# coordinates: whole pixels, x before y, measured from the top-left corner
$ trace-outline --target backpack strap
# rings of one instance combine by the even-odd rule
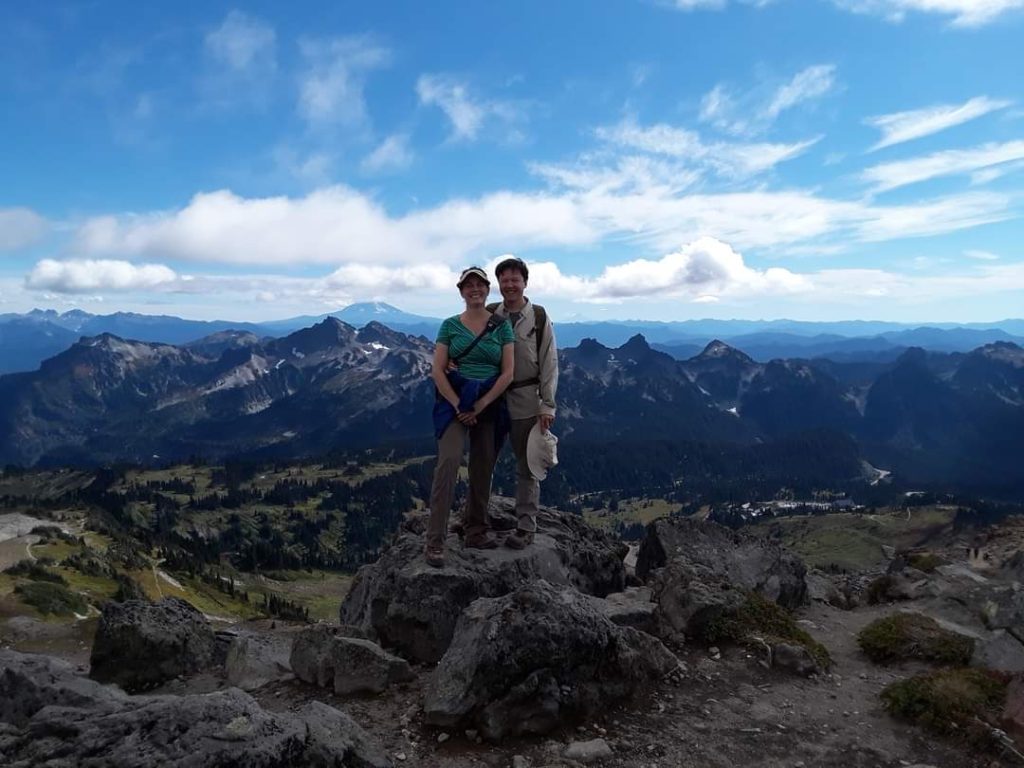
[[[469,354],[482,339],[500,326],[505,320],[505,318],[493,314],[488,319],[483,330],[479,333],[467,347],[458,354],[449,358],[453,362],[457,362],[464,357]]]
[[[547,317],[545,309],[542,306],[534,305],[535,322],[538,365],[540,365],[541,357],[541,347],[543,338],[543,334],[547,325]]]
[[[538,365],[540,364],[543,335],[547,325],[547,317],[546,310],[540,305],[533,304],[533,308],[535,317],[535,335]],[[535,378],[518,382],[514,382],[509,386],[512,388],[538,383],[539,379]],[[486,305],[486,309],[493,315],[502,304],[499,302],[494,302]]]

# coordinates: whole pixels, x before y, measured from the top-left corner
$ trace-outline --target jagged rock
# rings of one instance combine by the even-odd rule
[[[215,654],[215,635],[209,623],[202,614],[183,600],[171,596],[156,603],[133,601],[105,604],[92,647],[90,676],[101,682],[114,683],[131,692],[144,690],[181,675],[191,674],[212,664]]]
[[[737,587],[758,592],[767,598],[787,608],[794,608],[806,602],[805,566],[800,558],[775,543],[713,523],[684,518],[654,520],[648,527],[638,555],[637,576],[646,579],[653,569],[661,567],[672,561],[682,562],[711,571],[713,575]]]
[[[1014,740],[1019,745],[1024,745],[1024,678],[1017,676],[1010,681],[1006,691],[1003,711],[1000,718],[1001,726]]]
[[[977,592],[977,603],[981,616],[986,627],[992,630],[1005,630],[1024,643],[1024,590],[1015,587],[1005,587]]]
[[[426,683],[424,710],[426,723],[443,727],[474,726],[488,739],[527,733],[547,733],[565,720],[581,716],[631,694],[646,682],[677,669],[679,661],[656,638],[628,627],[619,627],[600,613],[588,598],[572,588],[536,580],[501,598],[479,598],[461,614],[451,645]]]
[[[566,759],[573,760],[586,764],[599,761],[612,756],[613,752],[607,742],[604,739],[598,738],[587,741],[579,741],[570,743],[566,749],[564,755]]]
[[[970,662],[971,666],[989,669],[1014,674],[1024,672],[1024,645],[1015,637],[1004,630],[996,630],[990,636],[975,640],[973,653]]]
[[[440,569],[428,566],[422,556],[424,542],[420,536],[405,531],[376,563],[361,568],[339,612],[341,622],[371,630],[381,644],[417,661],[436,662],[445,653],[461,611],[478,597],[496,597],[507,594],[524,584],[538,579],[573,586],[583,593],[601,596],[622,590],[626,578],[622,560],[626,547],[610,535],[592,528],[577,517],[542,507],[538,516],[538,531],[533,544],[521,552],[503,547],[492,550],[463,550],[455,536],[448,536],[446,565]],[[492,498],[490,516],[510,515],[515,503],[510,499]]]
[[[289,662],[292,646],[293,637],[286,634],[246,634],[235,636],[231,641],[225,658],[225,676],[229,684],[247,691],[255,690],[271,682],[289,679],[293,676]]]
[[[299,679],[323,687],[329,687],[339,694],[362,692],[379,693],[393,684],[410,680],[413,674],[408,662],[383,650],[379,645],[368,640],[335,634],[333,627],[317,627],[305,631],[296,638],[291,652],[291,665]]]
[[[806,647],[798,645],[783,643],[776,643],[772,648],[772,666],[776,668],[806,677],[817,674],[822,671]]]
[[[845,610],[851,610],[857,607],[858,601],[849,584],[838,585],[834,578],[821,570],[812,568],[808,570],[805,578],[807,586],[807,595],[810,600],[824,603]]]
[[[794,608],[806,601],[805,566],[799,558],[776,544],[708,522],[679,518],[652,522],[649,526],[638,556],[637,575],[648,580],[658,606],[659,635],[681,642],[688,635],[698,634],[716,617],[739,609],[748,591],[754,591],[787,608]]]
[[[180,696],[132,696],[77,675],[71,665],[53,658],[0,650],[0,719],[6,726],[0,738],[0,762],[8,766],[76,765],[87,756],[101,756],[102,765],[112,768],[141,768],[154,765],[181,767],[213,764],[227,768],[295,765],[332,767],[385,768],[391,764],[370,737],[344,713],[319,703],[310,704],[296,713],[269,713],[245,692],[233,688],[212,694]]]
[[[9,650],[0,650],[0,722],[9,724],[19,729],[25,727],[36,713],[45,707],[97,709],[116,705],[125,695],[116,689],[102,685],[78,674],[70,664],[45,655],[24,654]]]
[[[654,633],[657,625],[656,617],[657,605],[652,599],[652,590],[648,587],[627,587],[624,592],[612,593],[605,598],[593,597],[589,598],[593,605],[604,615],[619,626],[629,626],[650,633]]]

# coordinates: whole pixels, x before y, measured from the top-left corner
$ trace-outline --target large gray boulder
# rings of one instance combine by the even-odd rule
[[[546,733],[568,719],[579,718],[628,695],[677,668],[679,661],[655,638],[634,628],[617,626],[597,609],[590,599],[573,588],[536,581],[500,598],[479,598],[462,613],[449,648],[426,683],[424,710],[426,723],[443,727],[475,727],[488,739],[527,733]]]
[[[297,677],[305,682],[332,689],[338,694],[365,693],[380,693],[393,684],[411,680],[414,675],[407,661],[387,652],[374,642],[364,639],[337,634],[334,627],[316,627],[298,634],[292,648],[290,664]]]
[[[53,658],[0,650],[0,764],[7,766],[64,765],[102,765],[111,768],[145,768],[156,765],[185,768],[214,765],[224,768],[240,768],[302,765],[321,767],[385,768],[391,764],[371,738],[346,714],[316,702],[293,714],[265,712],[248,694],[234,688],[212,694],[179,696],[133,696],[78,676],[70,665]]]
[[[784,607],[795,608],[807,601],[806,568],[801,559],[775,543],[713,523],[685,518],[657,520],[649,525],[638,554],[637,576],[648,581],[658,605],[659,635],[680,643],[688,636],[699,635],[711,621],[724,614],[740,609],[748,592],[756,592]]]
[[[290,679],[294,676],[291,669],[290,660],[294,637],[294,633],[273,633],[233,632],[230,638],[224,663],[224,675],[228,684],[251,692],[269,683]]]
[[[542,579],[554,584],[571,586],[584,593],[602,597],[622,590],[626,580],[622,559],[627,547],[610,535],[589,526],[578,517],[542,507],[538,516],[538,531],[533,544],[521,552],[503,547],[492,550],[463,550],[456,536],[448,536],[446,564],[441,569],[429,566],[423,558],[424,538],[406,529],[376,563],[361,568],[339,612],[341,623],[360,626],[371,632],[384,645],[415,661],[436,662],[445,653],[462,610],[479,597],[501,597],[530,582]],[[491,501],[490,517],[498,521],[508,517],[514,505],[511,500],[499,498]]]
[[[215,657],[216,637],[209,623],[201,613],[184,600],[170,597],[155,603],[131,600],[120,603],[107,602],[99,622],[92,649],[90,676],[100,682],[117,684],[129,692],[143,691],[179,676],[192,674],[212,664]]]

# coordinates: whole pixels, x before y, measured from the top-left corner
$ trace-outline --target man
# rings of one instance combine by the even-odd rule
[[[517,530],[506,539],[506,545],[515,549],[523,549],[533,543],[539,499],[539,481],[530,471],[527,459],[527,448],[530,431],[536,424],[543,432],[549,430],[555,418],[555,399],[558,375],[557,350],[552,326],[543,308],[532,304],[524,294],[529,278],[529,268],[520,258],[508,258],[499,263],[495,270],[503,300],[501,304],[488,305],[495,313],[508,318],[513,328],[515,340],[515,358],[513,382],[505,392],[511,420],[510,436],[517,463],[516,512],[518,519]]]

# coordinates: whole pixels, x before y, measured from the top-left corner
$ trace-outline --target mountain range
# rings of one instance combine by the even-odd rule
[[[147,463],[190,457],[317,455],[335,449],[418,441],[429,446],[432,387],[429,376],[432,342],[371,322],[360,329],[330,317],[314,325],[275,339],[246,331],[221,331],[184,345],[125,340],[109,333],[85,338],[44,362],[37,371],[0,376],[0,463],[93,463],[122,460]],[[842,480],[857,472],[861,460],[896,473],[906,481],[1013,492],[1024,491],[1024,348],[1011,342],[997,341],[964,353],[929,352],[913,347],[890,361],[845,362],[825,359],[779,359],[764,363],[717,339],[688,360],[675,360],[638,334],[614,348],[591,339],[561,350],[558,429],[568,451],[588,445],[632,445],[661,441],[674,444],[772,446],[806,434],[830,435],[821,450],[842,452]]]
[[[786,320],[760,321],[732,320],[556,322],[559,346],[572,347],[592,338],[603,344],[617,348],[639,333],[654,347],[682,361],[698,354],[711,339],[721,339],[761,362],[779,358],[828,358],[839,361],[893,361],[910,346],[944,352],[963,352],[1001,340],[1024,345],[1024,320],[1007,319],[996,323],[915,325],[872,321],[823,322],[817,323]],[[172,316],[129,313],[94,315],[77,309],[58,314],[55,310],[36,310],[23,314],[0,314],[0,374],[34,370],[46,359],[67,348],[80,338],[108,333],[125,339],[183,345],[220,331],[244,331],[259,337],[280,337],[333,317],[359,329],[374,321],[401,333],[433,339],[442,320],[405,312],[384,302],[356,303],[336,312],[255,323],[188,320]]]

